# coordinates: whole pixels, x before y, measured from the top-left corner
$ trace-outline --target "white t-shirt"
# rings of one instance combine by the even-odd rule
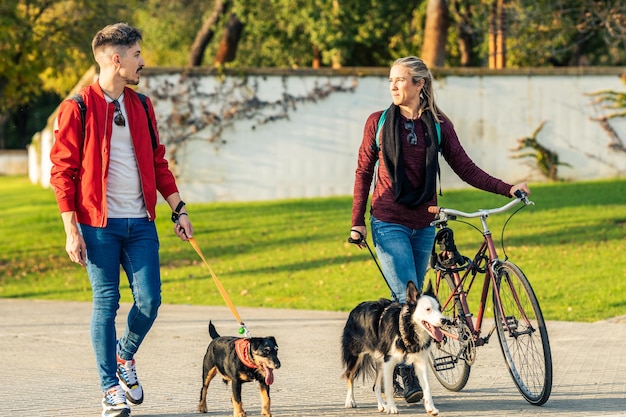
[[[109,218],[140,218],[148,216],[143,196],[136,157],[130,133],[129,123],[124,104],[124,93],[117,99],[120,104],[121,112],[126,122],[124,126],[119,126],[112,122],[112,129],[108,178],[106,191],[108,215]],[[105,95],[107,102],[112,103],[112,99]]]

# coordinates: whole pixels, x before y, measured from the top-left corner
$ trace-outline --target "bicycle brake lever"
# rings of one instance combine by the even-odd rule
[[[514,193],[515,196],[524,202],[525,205],[534,205],[534,202],[530,200],[529,200],[528,196],[524,191],[520,190],[516,190]]]

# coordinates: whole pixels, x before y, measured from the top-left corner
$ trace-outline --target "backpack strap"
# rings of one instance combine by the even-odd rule
[[[388,108],[383,111],[378,121],[375,139],[375,145],[372,145],[371,149],[378,155],[380,148],[380,137],[381,131],[386,119],[389,108]],[[440,154],[442,153],[441,142],[441,129],[440,122],[435,119],[435,125],[437,134],[438,144],[438,150]],[[442,195],[441,189],[440,168],[441,167],[437,166],[437,173],[439,178],[440,190],[439,194]],[[375,170],[377,176],[379,162],[377,158]]]
[[[81,115],[82,124],[83,138],[85,134],[85,128],[86,110],[86,106],[82,97],[80,94],[73,94],[69,99],[76,102],[78,105]]]
[[[375,144],[376,145],[371,148],[377,153],[377,155],[380,150],[380,134],[385,121],[387,116],[388,108],[382,112],[382,113],[378,120],[376,133],[375,138]]]
[[[139,93],[137,93],[138,96],[144,108],[148,122],[152,144],[152,149],[154,150],[156,149],[158,145],[156,135],[154,130],[153,125],[150,119],[148,106],[147,103],[147,99],[146,95]]]
[[[376,145],[372,148],[377,154],[380,150],[380,133],[381,131],[387,116],[388,108],[383,111],[378,121],[375,140],[376,140]],[[438,149],[441,154],[441,127],[439,122],[435,119],[435,125],[437,133],[438,145]]]
[[[148,122],[152,145],[152,149],[155,150],[158,145],[156,135],[152,124],[149,115],[149,111],[147,103],[147,98],[144,94],[138,93],[137,94],[144,108]],[[84,102],[83,97],[79,94],[74,94],[68,99],[74,101],[78,104],[81,115],[82,123],[83,135],[83,139],[85,135],[86,113],[86,106]]]

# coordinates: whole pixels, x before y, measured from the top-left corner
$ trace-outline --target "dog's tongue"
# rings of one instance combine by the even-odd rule
[[[423,323],[425,328],[426,328],[432,337],[434,339],[438,342],[442,340],[443,338],[443,334],[440,329],[439,327],[436,327],[425,321]]]
[[[274,370],[266,366],[264,366],[265,376],[265,383],[268,385],[272,385],[274,381],[273,371]]]
[[[432,334],[434,339],[438,342],[440,342],[443,338],[443,334],[440,329],[439,327],[434,327],[433,330]]]

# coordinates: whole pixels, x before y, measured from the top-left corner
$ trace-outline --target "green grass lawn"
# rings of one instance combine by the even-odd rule
[[[208,203],[187,205],[195,230],[194,237],[236,306],[348,311],[360,301],[388,296],[388,290],[368,252],[346,243],[350,227],[351,196],[247,203]],[[547,320],[594,321],[626,314],[626,179],[594,182],[534,184],[532,198],[536,204],[516,214],[506,227],[505,244],[508,257],[523,269],[533,286]],[[65,234],[52,191],[30,183],[27,177],[0,177],[0,297],[89,301],[92,297],[85,269],[70,262],[65,252]],[[159,204],[157,221],[161,242],[163,302],[175,304],[225,305],[210,275],[189,243],[178,240],[173,233],[167,204]],[[476,190],[445,190],[440,205],[467,211],[504,205],[508,199]],[[453,223],[457,245],[463,254],[470,256],[480,240],[480,234],[464,224]],[[501,228],[508,216],[504,214],[490,217],[490,226],[500,251]],[[127,281],[123,278],[122,301],[131,301]]]

